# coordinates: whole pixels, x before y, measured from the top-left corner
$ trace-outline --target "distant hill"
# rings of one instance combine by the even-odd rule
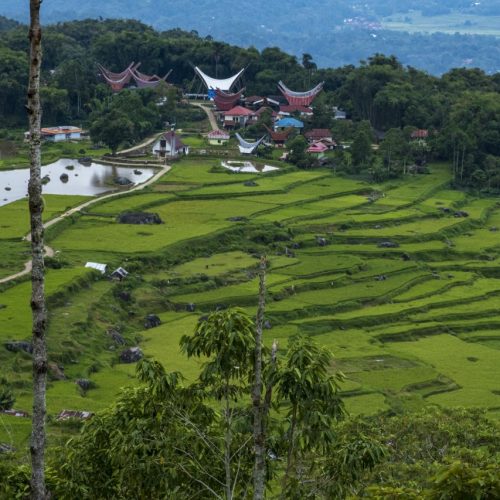
[[[9,30],[19,25],[19,23],[13,20],[12,20],[0,15],[0,32]]]
[[[310,53],[318,65],[323,67],[357,63],[376,52],[395,55],[405,64],[424,69],[435,74],[440,74],[455,66],[479,67],[490,73],[500,71],[500,39],[493,36],[478,36],[474,33],[500,34],[500,0],[485,0],[475,3],[468,0],[421,0],[418,4],[419,12],[414,10],[414,0],[365,0],[361,3],[350,0],[281,0],[277,2],[262,0],[241,0],[237,2],[226,0],[129,0],[44,0],[42,19],[46,23],[88,18],[135,18],[160,30],[165,30],[177,27],[240,46],[254,46],[259,49],[271,46],[277,46],[300,57],[305,52]],[[0,8],[0,14],[22,21],[28,21],[28,2],[6,2]],[[442,30],[452,34],[447,36],[434,32]],[[417,33],[424,30],[434,34],[424,35]],[[469,35],[453,34],[462,30]],[[418,32],[410,35],[405,31]]]

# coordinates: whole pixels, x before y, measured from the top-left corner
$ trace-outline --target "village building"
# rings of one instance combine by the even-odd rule
[[[307,153],[312,155],[319,159],[323,157],[325,153],[328,149],[326,145],[325,145],[321,142],[316,142],[311,145],[310,145],[306,151]]]
[[[242,76],[245,70],[245,68],[242,69],[237,73],[229,78],[221,79],[211,77],[202,71],[198,66],[194,68],[196,74],[204,84],[210,96],[215,97],[216,89],[227,93],[231,92],[232,88]]]
[[[238,104],[241,99],[244,89],[242,89],[236,93],[231,93],[225,92],[219,89],[216,89],[215,92],[214,98],[213,98],[217,111],[228,111]]]
[[[48,142],[59,142],[71,140],[81,140],[83,132],[81,128],[76,127],[72,126],[59,126],[55,127],[49,127],[41,129],[41,138]],[[24,137],[25,141],[29,141],[30,137],[30,133],[25,131]]]
[[[253,154],[257,152],[258,147],[264,140],[266,136],[261,137],[258,141],[253,142],[249,142],[244,139],[236,132],[236,137],[238,141],[238,146],[240,154],[245,155]]]
[[[244,103],[246,107],[255,110],[261,109],[263,107],[272,107],[279,108],[280,102],[277,100],[270,97],[254,96],[250,96],[245,98]]]
[[[298,114],[302,117],[308,117],[313,116],[313,111],[311,107],[302,105],[294,104],[287,104],[285,105],[281,105],[279,110],[279,114],[281,117],[290,116],[294,114]]]
[[[326,139],[322,139],[318,142],[320,142],[323,144],[330,150],[336,149],[338,146],[338,145],[335,140],[328,138],[324,138]]]
[[[207,137],[209,144],[214,145],[222,145],[227,143],[230,138],[230,134],[226,132],[221,130],[214,130],[207,134]]]
[[[313,129],[304,133],[305,138],[307,139],[309,143],[312,143],[324,140],[324,139],[328,139],[329,141],[333,141],[332,132],[328,129]]]
[[[347,115],[345,111],[341,110],[336,106],[333,107],[334,119],[337,120],[345,120],[347,117]]]
[[[89,268],[94,269],[100,272],[102,273],[100,274],[105,274],[107,266],[108,265],[100,263],[92,262],[88,262],[85,264],[85,268]]]
[[[152,153],[156,156],[160,158],[174,158],[183,155],[189,154],[189,146],[185,145],[180,138],[180,137],[175,134],[175,131],[169,131],[162,135],[154,144],[152,148]]]
[[[429,131],[426,129],[418,129],[411,132],[410,138],[414,140],[423,140],[427,139],[429,135]]]
[[[241,106],[236,106],[228,111],[223,113],[223,121],[224,127],[228,128],[232,128],[245,127],[249,124],[253,123],[257,121],[258,117],[254,112],[248,109]]]
[[[294,91],[288,88],[282,81],[278,81],[278,88],[283,95],[287,101],[289,105],[299,105],[309,107],[313,101],[323,88],[324,82],[320,83],[313,88],[309,90],[304,92],[300,92]]]
[[[304,123],[301,121],[295,118],[291,117],[285,117],[275,122],[274,127],[274,131],[284,130],[288,128],[293,128],[299,130],[300,130],[304,127]]]
[[[284,147],[285,143],[288,139],[291,133],[294,129],[293,128],[289,128],[282,131],[274,131],[269,128],[266,126],[270,138],[275,147],[281,148]]]
[[[111,278],[115,280],[121,281],[125,279],[128,275],[129,273],[122,267],[118,267],[118,268],[114,270],[111,274]]]

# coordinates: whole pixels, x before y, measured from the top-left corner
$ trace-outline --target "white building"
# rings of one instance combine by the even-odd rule
[[[185,145],[180,138],[176,135],[174,131],[169,131],[162,135],[154,144],[152,148],[152,151],[155,156],[162,158],[170,158],[189,154],[189,146]]]
[[[43,140],[53,142],[58,142],[70,140],[82,140],[82,129],[77,127],[71,126],[58,126],[56,127],[49,127],[41,129],[41,136]],[[29,140],[29,132],[25,132],[25,140]]]

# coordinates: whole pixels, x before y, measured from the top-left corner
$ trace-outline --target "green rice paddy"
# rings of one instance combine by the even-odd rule
[[[219,170],[215,159],[189,160],[179,162],[149,190],[101,202],[47,232],[47,243],[58,252],[63,269],[47,271],[47,290],[50,305],[49,348],[51,361],[64,367],[65,380],[50,380],[47,398],[50,416],[64,409],[98,410],[106,406],[121,386],[133,383],[134,366],[118,362],[121,349],[106,333],[111,327],[120,332],[128,346],[139,345],[145,354],[157,358],[170,370],[181,370],[188,380],[195,377],[199,366],[181,355],[178,344],[180,337],[193,331],[199,316],[220,307],[238,306],[254,315],[258,288],[257,270],[259,254],[266,253],[269,260],[265,342],[285,345],[289,336],[304,331],[335,352],[336,366],[347,375],[343,390],[348,410],[356,415],[428,405],[483,407],[496,416],[500,405],[498,368],[500,360],[500,274],[498,266],[500,211],[496,198],[480,198],[448,188],[450,174],[447,165],[432,165],[428,175],[411,176],[382,185],[332,175],[328,170],[300,171],[287,167],[269,174],[236,174]],[[1,276],[16,272],[27,257],[28,246],[20,240],[28,230],[25,200],[0,208]],[[7,284],[0,291],[0,343],[30,338],[29,281]],[[30,410],[30,355],[10,352],[0,346],[0,361],[16,395],[16,408]],[[123,283],[113,282],[82,267],[88,259],[126,268],[131,273]],[[0,416],[0,441],[26,442],[28,422]],[[156,212],[165,223],[158,225],[130,225],[117,223],[119,213],[136,210]],[[81,201],[75,197],[46,197],[46,220]],[[76,389],[75,378],[90,378],[96,386],[83,395]],[[144,317],[153,312],[163,320],[159,327],[144,330]],[[455,210],[467,211],[469,217],[455,217]],[[388,241],[397,244],[391,249],[378,244]]]

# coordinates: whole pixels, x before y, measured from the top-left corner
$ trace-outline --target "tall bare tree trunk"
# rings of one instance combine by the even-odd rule
[[[43,224],[42,220],[43,202],[41,194],[41,139],[40,135],[41,119],[40,92],[40,77],[42,53],[41,43],[42,37],[40,21],[40,10],[41,0],[30,0],[30,28],[29,32],[30,48],[30,67],[27,110],[29,119],[30,137],[30,178],[28,187],[31,230],[32,264],[32,293],[31,297],[32,319],[33,367],[33,410],[31,442],[30,446],[32,467],[31,484],[31,496],[33,500],[42,500],[47,497],[44,472],[45,444],[45,427],[46,405],[45,399],[47,366],[47,355],[45,341],[45,336],[47,317],[45,305],[43,243]]]
[[[262,344],[266,286],[265,282],[266,264],[266,260],[263,255],[260,262],[259,283],[259,294],[258,307],[256,321],[255,346],[254,365],[254,383],[252,392],[253,414],[253,426],[254,448],[255,457],[253,478],[254,484],[254,489],[253,496],[254,500],[263,500],[265,491],[266,462],[265,429],[263,422],[262,388],[263,386],[262,375]]]

